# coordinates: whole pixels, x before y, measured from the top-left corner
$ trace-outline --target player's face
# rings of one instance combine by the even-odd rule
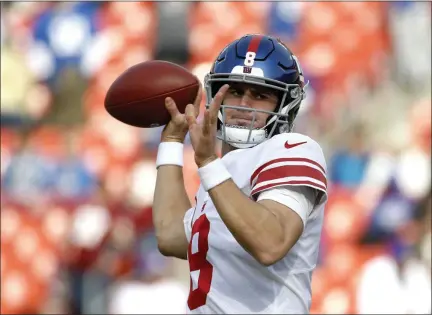
[[[233,83],[227,92],[223,104],[231,106],[235,106],[253,109],[264,110],[273,112],[275,110],[278,103],[278,98],[275,91],[269,88],[255,85],[240,83]],[[230,125],[249,127],[252,121],[254,113],[251,111],[238,110],[229,108],[225,108],[225,113],[226,117],[225,124]],[[261,128],[266,125],[266,121],[269,116],[269,113],[256,112],[255,120],[253,128]]]

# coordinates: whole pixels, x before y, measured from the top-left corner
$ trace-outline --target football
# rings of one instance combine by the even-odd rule
[[[124,123],[132,126],[144,128],[150,128],[165,125],[170,121],[170,115],[165,106],[165,98],[169,96],[174,100],[180,112],[184,113],[185,109],[188,104],[193,103],[196,97],[200,86],[198,78],[186,69],[176,64],[170,62],[158,60],[154,60],[140,63],[129,68],[114,81],[107,92],[104,103],[105,108],[111,116]]]

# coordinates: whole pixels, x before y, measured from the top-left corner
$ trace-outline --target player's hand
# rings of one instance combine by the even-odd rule
[[[175,102],[172,98],[168,97],[165,100],[165,106],[171,116],[171,120],[164,128],[162,132],[161,138],[161,142],[178,142],[183,143],[187,133],[189,129],[185,114],[180,113]],[[192,109],[192,114],[195,118],[199,115],[199,111],[200,105],[202,98],[202,88],[200,83],[199,88],[194,104],[188,104]]]
[[[204,113],[204,117],[202,122],[198,123],[196,117],[193,105],[188,105],[185,111],[190,134],[191,141],[195,154],[195,161],[198,167],[201,167],[218,158],[216,151],[216,138],[218,114],[219,110],[229,86],[228,84],[224,84],[219,90],[213,99],[208,109]]]

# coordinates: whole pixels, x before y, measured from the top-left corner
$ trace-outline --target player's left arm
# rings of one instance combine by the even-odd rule
[[[267,199],[256,201],[252,200],[239,189],[232,179],[230,179],[209,190],[209,194],[221,218],[240,245],[254,257],[259,262],[264,265],[268,266],[273,264],[285,256],[288,252],[295,244],[303,232],[304,224],[300,215],[295,211],[283,204],[272,200]]]

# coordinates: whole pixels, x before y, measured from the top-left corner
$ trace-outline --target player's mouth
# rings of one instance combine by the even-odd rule
[[[233,127],[250,128],[251,126],[252,120],[247,119],[243,119],[237,118],[239,119],[232,119],[228,122],[227,122],[226,126]],[[253,129],[259,129],[259,127],[257,125],[257,121],[255,121],[252,126]]]

